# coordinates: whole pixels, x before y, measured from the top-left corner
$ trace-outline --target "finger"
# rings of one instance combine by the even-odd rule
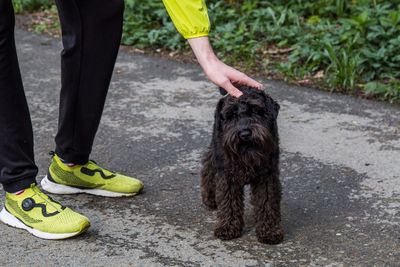
[[[262,89],[263,85],[255,80],[251,78],[242,72],[237,71],[234,74],[235,77],[230,77],[238,83],[244,85],[246,85],[250,87],[256,88],[260,90]]]
[[[251,78],[246,75],[243,76],[246,76],[242,78],[240,82],[242,84],[246,85],[250,87],[256,88],[260,90],[262,89],[263,85],[255,80]]]
[[[242,95],[244,94],[234,86],[233,85],[230,81],[228,81],[224,83],[220,86],[223,88],[231,95],[237,98],[238,98]]]

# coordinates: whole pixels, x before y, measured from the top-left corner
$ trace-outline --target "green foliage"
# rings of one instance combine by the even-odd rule
[[[342,88],[348,89],[354,91],[358,75],[361,73],[361,60],[359,55],[352,55],[347,49],[347,51],[343,49],[337,53],[334,49],[330,44],[326,44],[326,49],[325,49],[327,56],[331,62],[329,66],[327,67],[326,72],[328,75],[327,83],[333,88],[337,87]]]
[[[140,48],[152,47],[157,48],[164,48],[172,50],[178,50],[183,48],[185,44],[181,37],[177,33],[173,24],[170,20],[161,0],[157,1],[149,1],[144,4],[137,0],[126,0],[126,7],[122,43],[126,45],[134,45]]]
[[[16,13],[21,13],[24,11],[32,12],[33,11],[41,9],[50,7],[52,5],[52,1],[50,0],[13,0],[14,8]]]
[[[368,95],[372,95],[382,100],[387,100],[390,102],[394,102],[399,100],[400,98],[400,84],[399,80],[393,80],[386,84],[379,82],[370,82],[366,84],[365,85],[364,90]]]
[[[269,1],[257,0],[208,0],[209,15],[212,23],[211,40],[220,57],[230,63],[243,63],[249,68],[261,72],[265,66],[268,70],[278,69],[288,80],[312,79],[316,73],[323,72],[323,86],[331,89],[357,93],[361,90],[366,94],[393,101],[400,98],[398,94],[398,85],[400,78],[400,1],[358,0],[349,1],[339,0],[321,0],[313,1],[291,0],[273,0]],[[185,49],[185,44],[176,32],[159,0],[148,1],[146,5],[140,4],[138,0],[128,0],[127,5],[123,42],[141,47],[164,48],[174,50]],[[281,48],[292,48],[286,59],[275,63],[267,58],[263,52],[272,47]],[[371,82],[378,83],[383,86],[372,86]]]

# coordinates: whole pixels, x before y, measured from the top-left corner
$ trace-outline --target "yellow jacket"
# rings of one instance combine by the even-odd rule
[[[204,0],[162,0],[174,24],[177,29],[186,39],[207,36],[209,32],[210,28],[210,24],[206,5]]]

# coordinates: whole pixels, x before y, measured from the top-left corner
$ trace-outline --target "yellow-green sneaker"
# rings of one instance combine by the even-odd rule
[[[140,180],[113,172],[98,166],[93,160],[84,165],[79,165],[69,166],[63,163],[61,159],[56,155],[54,155],[47,175],[41,182],[43,189],[51,193],[58,194],[68,194],[85,193],[109,197],[133,196],[141,192],[144,186]]]
[[[33,183],[30,188],[26,189],[19,195],[7,193],[4,207],[0,213],[0,220],[8,225],[26,230],[37,237],[45,239],[63,239],[78,235],[82,233],[88,229],[90,225],[88,218],[68,208],[53,200],[45,194]]]

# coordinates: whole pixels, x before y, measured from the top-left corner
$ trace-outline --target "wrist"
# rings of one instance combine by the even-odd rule
[[[210,65],[214,63],[219,61],[214,52],[210,44],[208,37],[201,37],[197,38],[187,39],[199,63],[202,67],[204,70],[208,69]]]
[[[213,71],[213,68],[215,71],[215,67],[217,63],[218,65],[219,59],[214,55],[216,54],[207,54],[209,55],[205,55],[200,61],[199,59],[199,63],[203,69],[206,73],[209,73]]]

